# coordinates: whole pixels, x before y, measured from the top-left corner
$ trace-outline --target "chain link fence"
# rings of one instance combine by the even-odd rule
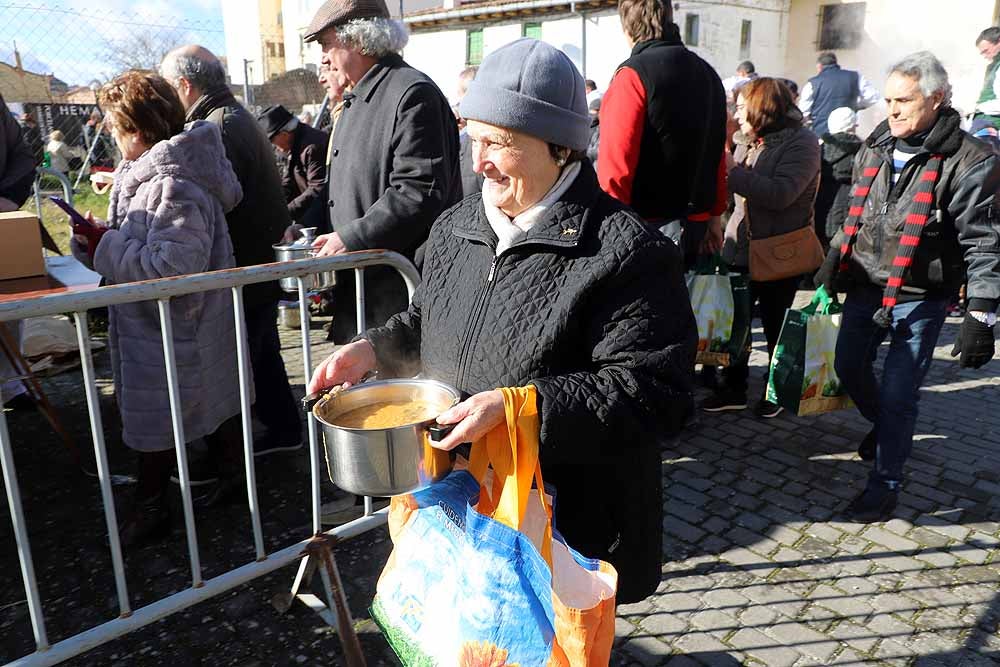
[[[129,3],[118,1],[67,6],[57,3],[0,2],[0,89],[9,109],[20,121],[41,166],[64,173],[73,184],[77,209],[91,209],[102,217],[108,197],[99,172],[113,170],[121,156],[104,124],[96,98],[102,84],[128,69],[156,70],[165,53],[184,44],[200,44],[216,54],[225,64],[233,93],[255,115],[270,105],[280,104],[312,124],[322,107],[324,92],[313,69],[285,69],[285,37],[278,23],[252,25],[245,23],[226,25],[217,11],[215,18],[205,18],[205,2],[165,2]],[[65,218],[42,197],[41,218],[65,252]],[[43,173],[38,188],[45,194],[62,192],[59,180]],[[27,208],[36,207],[30,199]]]

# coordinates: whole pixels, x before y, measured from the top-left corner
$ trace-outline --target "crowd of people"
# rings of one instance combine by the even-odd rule
[[[330,339],[344,345],[317,366],[307,391],[353,384],[375,369],[381,378],[422,374],[455,386],[467,398],[437,418],[454,429],[438,446],[445,449],[475,442],[506,419],[500,387],[531,387],[538,408],[543,475],[559,489],[554,521],[569,544],[587,556],[608,561],[619,571],[618,602],[639,601],[660,583],[662,507],[660,439],[681,432],[693,414],[748,409],[749,369],[746,359],[722,370],[703,368],[700,378],[715,390],[701,405],[694,405],[697,331],[683,275],[707,255],[720,255],[732,271],[746,274],[771,356],[787,309],[805,283],[846,295],[835,370],[871,428],[858,453],[874,465],[864,491],[842,511],[854,522],[889,519],[904,481],[922,383],[953,297],[964,287],[965,311],[954,353],[963,367],[980,367],[993,357],[995,315],[1000,297],[1000,226],[994,201],[1000,182],[997,152],[961,129],[946,71],[931,52],[914,53],[893,65],[881,92],[862,75],[840,67],[833,53],[819,54],[816,75],[803,85],[759,74],[748,60],[727,80],[682,42],[669,2],[620,0],[618,10],[631,52],[602,95],[558,48],[526,37],[499,48],[460,76],[460,102],[454,110],[436,84],[399,57],[408,35],[381,0],[336,0],[321,5],[304,36],[321,47],[320,78],[333,108],[327,132],[314,129],[281,106],[253,117],[232,97],[220,59],[198,45],[167,53],[157,73],[128,71],[104,86],[99,100],[121,156],[106,220],[74,228],[73,252],[112,284],[273,261],[272,246],[296,226],[318,228],[314,249],[320,257],[379,247],[394,250],[415,262],[423,281],[409,304],[401,278],[388,268],[365,271],[367,332],[356,335],[353,271],[337,279]],[[241,484],[239,406],[231,296],[212,291],[172,301],[186,436],[209,444],[206,505],[225,502]],[[138,304],[110,307],[112,361],[126,445],[139,452],[139,485],[121,534],[129,546],[161,535],[169,525],[166,500],[173,446],[163,367],[155,308]],[[256,415],[267,429],[254,443],[257,455],[301,447],[300,421],[280,353],[275,317],[280,288],[268,282],[244,290]],[[989,28],[976,43],[990,63],[974,126],[987,140],[1000,126],[1000,28]],[[790,254],[762,269],[753,242],[787,236],[798,238]],[[888,116],[865,140],[857,136],[857,112],[884,98]],[[753,410],[759,418],[775,418],[782,410],[761,395]],[[22,182],[1,169],[0,198]],[[886,339],[889,353],[876,373],[875,354]]]

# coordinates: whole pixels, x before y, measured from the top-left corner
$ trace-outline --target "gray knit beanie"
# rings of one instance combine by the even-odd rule
[[[590,125],[584,79],[570,59],[561,51],[544,42],[529,38],[522,38],[498,49],[485,57],[460,104],[459,113],[464,118],[523,132],[551,143],[576,150],[586,150],[589,142]]]

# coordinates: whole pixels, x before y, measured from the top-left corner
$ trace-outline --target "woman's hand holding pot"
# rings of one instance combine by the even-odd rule
[[[373,346],[366,340],[359,340],[344,346],[326,358],[315,370],[309,382],[307,389],[307,394],[312,394],[338,385],[345,389],[358,382],[367,373],[375,369],[377,362]]]
[[[441,414],[437,419],[439,425],[455,425],[454,429],[441,441],[432,443],[434,447],[444,450],[450,450],[464,442],[474,443],[506,419],[503,395],[498,389],[478,393]]]

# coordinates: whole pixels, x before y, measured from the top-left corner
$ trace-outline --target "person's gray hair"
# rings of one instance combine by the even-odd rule
[[[184,78],[193,86],[203,92],[226,85],[226,72],[220,61],[216,59],[206,59],[193,55],[171,54],[161,63],[160,74],[165,78],[172,81],[178,78]]]
[[[279,131],[282,132],[294,132],[298,126],[300,122],[298,118],[293,116]]]
[[[376,17],[371,18],[355,19],[335,28],[338,40],[346,47],[367,56],[381,58],[392,53],[399,53],[406,45],[409,38],[409,31],[405,24],[398,20]]]
[[[907,56],[895,64],[890,69],[890,74],[895,73],[914,79],[919,83],[922,93],[927,97],[939,92],[943,95],[942,106],[950,106],[952,98],[952,87],[949,81],[948,73],[935,55],[929,51],[920,51]]]

